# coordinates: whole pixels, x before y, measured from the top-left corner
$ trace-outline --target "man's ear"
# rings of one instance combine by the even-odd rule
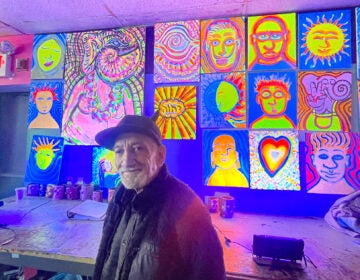
[[[315,166],[314,162],[315,156],[316,155],[312,154],[310,156],[313,166]]]
[[[165,163],[166,155],[166,147],[164,145],[160,145],[159,147],[158,154],[159,165],[163,165]]]

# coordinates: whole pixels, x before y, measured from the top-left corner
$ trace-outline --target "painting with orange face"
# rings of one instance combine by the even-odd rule
[[[337,132],[315,132],[313,133],[306,133],[305,137],[306,139],[306,188],[309,193],[336,194],[349,194],[360,189],[360,163],[359,158],[360,148],[359,135],[355,133]]]
[[[248,131],[212,130],[203,130],[203,155],[204,177],[204,185],[210,186],[233,187],[249,188],[249,150]]]
[[[62,105],[63,83],[62,81],[44,80],[35,80],[31,82],[30,89],[30,97],[28,119],[28,128],[45,128],[60,129],[61,125],[62,113]]]
[[[248,18],[248,70],[281,69],[295,69],[296,65],[296,17],[294,12],[289,14],[282,14],[262,16],[252,16]]]
[[[241,71],[245,69],[245,40],[244,19],[241,17],[234,18],[202,20],[201,25],[201,73],[211,73],[230,72]]]
[[[282,72],[273,72],[249,73],[248,83],[249,93],[249,113],[248,117],[249,121],[249,127],[255,129],[292,129],[296,128],[296,105],[297,101],[296,94],[296,73],[292,71]]]
[[[352,42],[351,33],[352,27],[351,10],[332,10],[334,11],[307,13],[301,13],[298,15],[299,55],[299,69],[303,70],[322,69],[347,68],[351,68],[352,56],[351,50]]]
[[[33,56],[31,74],[31,79],[62,79],[63,77],[66,46],[66,37],[65,33],[60,33],[56,34],[42,34],[34,35],[33,52]]]
[[[30,183],[47,184],[58,184],[59,182],[60,173],[62,160],[64,143],[64,139],[60,137],[54,137],[38,135],[34,135],[32,139],[31,145],[31,149],[27,163],[24,182],[26,184]]]

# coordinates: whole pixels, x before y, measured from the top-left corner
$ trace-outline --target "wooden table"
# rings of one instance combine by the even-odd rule
[[[223,246],[225,263],[228,279],[264,279],[287,280],[300,279],[309,280],[360,279],[360,244],[353,238],[330,228],[322,218],[274,216],[244,213],[236,213],[232,219],[225,219],[215,213],[211,215]],[[66,211],[82,201],[54,200],[38,197],[28,197],[18,203],[12,198],[6,199],[4,206],[0,207],[0,224],[7,224],[16,234],[15,239],[9,243],[0,247],[0,263],[17,266],[31,267],[51,271],[65,272],[87,276],[92,275],[96,255],[100,240],[102,225],[101,221],[67,219]],[[253,234],[279,236],[303,239],[305,244],[304,250],[306,255],[314,264],[301,262],[296,268],[263,266],[254,263],[252,252]],[[0,240],[4,238],[4,230],[0,229]],[[225,237],[232,241],[228,247],[225,243]],[[10,230],[5,233],[11,234]]]
[[[39,197],[27,197],[21,201],[15,201],[14,198],[6,199],[4,206],[0,208],[0,224],[7,224],[15,233],[15,239],[9,243],[0,247],[0,263],[16,266],[31,267],[51,271],[65,272],[87,276],[91,276],[93,271],[96,255],[100,240],[102,227],[102,221],[96,221],[69,219],[66,214],[66,210],[74,207],[83,201],[55,200]],[[11,232],[0,229],[1,233],[11,235]]]

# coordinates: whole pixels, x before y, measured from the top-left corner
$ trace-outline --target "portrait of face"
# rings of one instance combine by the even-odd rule
[[[147,185],[156,176],[157,172],[164,162],[165,158],[165,147],[156,145],[156,143],[150,138],[145,135],[133,133],[127,133],[120,136],[115,143],[114,147],[116,167],[121,177],[122,182],[127,189],[140,189]]]
[[[60,62],[61,58],[61,48],[59,44],[56,40],[52,39],[43,42],[39,47],[37,51],[37,59],[39,67],[44,71],[50,71],[57,67]]]
[[[35,103],[39,113],[43,114],[47,114],[51,110],[53,103],[53,95],[51,91],[46,91],[40,91],[36,94]]]
[[[216,137],[213,142],[213,147],[211,155],[212,163],[215,166],[217,166],[224,169],[228,169],[233,167],[237,168],[236,164],[238,161],[238,154],[236,150],[235,141],[233,137],[229,135],[221,135],[217,137]]]
[[[239,95],[238,91],[235,86],[235,85],[226,81],[222,81],[217,89],[216,96],[216,104],[219,111],[223,113],[231,111],[238,102],[239,100]]]
[[[263,86],[265,87],[261,87],[257,95],[257,100],[256,98],[257,103],[261,105],[261,110],[266,114],[271,115],[275,115],[282,114],[286,111],[287,103],[289,99],[290,95],[289,94],[283,87],[279,86]]]
[[[344,178],[345,172],[347,167],[350,166],[350,155],[347,154],[346,150],[340,147],[332,146],[322,146],[319,150],[314,152],[311,156],[312,162],[317,171],[317,172],[322,179],[331,183],[335,183],[339,181]]]
[[[216,29],[212,31],[209,31],[208,36],[206,39],[207,41],[208,50],[210,54],[210,59],[214,67],[215,67],[221,70],[224,70],[232,67],[236,61],[238,54],[237,52],[240,45],[240,41],[238,37],[235,29],[230,27],[223,29]]]
[[[272,63],[277,61],[283,57],[285,49],[287,38],[287,31],[281,21],[281,20],[273,17],[262,19],[255,25],[252,36],[252,41],[256,50],[257,54],[259,58],[264,63]]]
[[[55,155],[53,150],[49,148],[40,148],[35,155],[36,163],[39,169],[44,170],[46,170],[51,164],[53,160]]]

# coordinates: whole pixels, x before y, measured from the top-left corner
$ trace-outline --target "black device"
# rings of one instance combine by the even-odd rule
[[[301,239],[297,239],[293,238],[276,236],[264,235],[253,235],[253,255],[258,258],[269,258],[275,260],[284,260],[296,262],[297,260],[301,261],[304,255],[304,241]]]

